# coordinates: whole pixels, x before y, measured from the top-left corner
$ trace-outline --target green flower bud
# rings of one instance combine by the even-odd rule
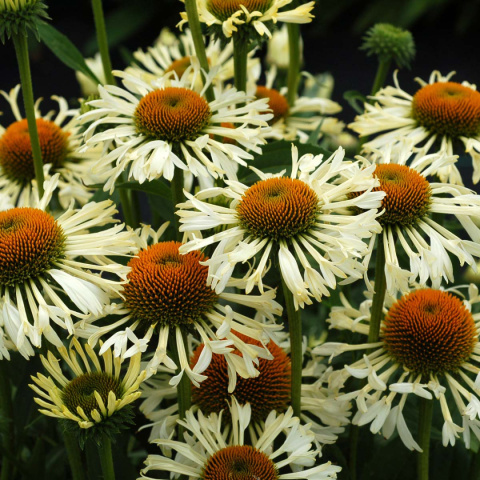
[[[388,61],[393,59],[399,68],[405,67],[410,68],[410,64],[414,57],[416,52],[414,40],[412,34],[407,30],[402,29],[386,23],[378,23],[369,29],[363,38],[364,42],[360,49],[368,51],[366,56],[377,55],[380,62]]]
[[[0,0],[0,38],[3,44],[6,38],[10,38],[14,35],[22,34],[26,36],[28,30],[32,30],[38,40],[39,38],[37,24],[42,18],[49,19],[46,11],[47,7],[42,0]]]

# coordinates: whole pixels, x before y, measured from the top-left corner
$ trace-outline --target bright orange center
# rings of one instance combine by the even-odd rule
[[[439,135],[446,135],[452,137],[464,136],[473,137],[480,134],[480,93],[473,89],[454,82],[438,82],[426,86],[417,91],[413,98],[412,111],[413,116],[419,124]]]
[[[35,278],[47,270],[53,267],[55,262],[63,255],[65,239],[62,230],[53,217],[42,210],[31,208],[14,208],[0,212],[0,286],[11,286],[20,284],[31,278]]]
[[[125,304],[131,311],[135,319],[148,324],[157,323],[175,325],[187,325],[198,319],[204,314],[211,310],[219,298],[207,284],[208,267],[199,264],[208,259],[201,253],[196,251],[183,255],[179,254],[178,249],[181,243],[177,242],[161,242],[139,252],[137,257],[133,258],[128,264],[132,269],[128,275],[129,282],[124,288]]]
[[[267,98],[268,100],[269,107],[272,111],[273,115],[273,119],[269,120],[272,125],[279,120],[288,116],[289,110],[289,106],[286,98],[275,89],[270,89],[264,86],[257,86],[256,94],[255,94],[258,99]]]
[[[204,373],[208,378],[201,383],[199,388],[192,386],[192,402],[197,405],[204,414],[217,413],[224,409],[223,415],[229,417],[228,405],[233,394],[241,405],[251,403],[253,421],[263,421],[272,410],[283,412],[287,409],[290,400],[291,368],[290,360],[284,351],[271,340],[268,345],[268,349],[274,358],[270,360],[260,358],[259,363],[256,367],[260,373],[256,378],[246,378],[238,377],[234,393],[230,394],[227,389],[229,381],[227,363],[223,355],[213,354],[211,363]],[[196,365],[205,344],[201,344],[194,352],[191,361],[192,368]],[[260,346],[260,342],[240,334],[235,333],[241,340],[249,344]],[[237,350],[235,354],[242,355]]]
[[[249,13],[256,11],[264,13],[271,7],[273,0],[207,0],[207,8],[213,16],[222,21],[227,20],[232,15],[241,10],[241,5],[245,7]]]
[[[17,181],[31,181],[35,176],[33,158],[27,120],[23,119],[14,123],[9,126],[0,138],[0,164],[6,175]],[[61,128],[51,121],[41,119],[36,120],[43,163],[52,165],[54,169],[60,167],[63,163],[69,152],[68,138],[69,134],[63,132]]]
[[[202,480],[278,480],[278,472],[274,463],[269,459],[267,455],[251,446],[245,445],[243,446],[229,446],[218,451],[207,460],[202,476]]]
[[[189,56],[185,56],[181,58],[172,62],[172,63],[165,71],[165,73],[170,73],[168,72],[174,71],[180,79],[191,64],[191,57]]]
[[[150,138],[175,142],[196,139],[202,130],[208,123],[211,116],[211,112],[208,102],[197,93],[189,89],[176,87],[169,87],[162,89],[155,90],[142,97],[134,113],[137,130],[142,134]]]
[[[301,180],[282,177],[278,178],[275,177],[257,182],[245,192],[237,208],[237,214],[240,224],[254,237],[260,238],[269,237],[275,240],[290,238],[309,230],[315,223],[318,210],[318,197],[312,188]]]
[[[386,316],[383,331],[383,338],[386,349],[397,363],[416,373],[429,374],[438,374],[455,371],[469,358],[478,339],[475,323],[470,312],[458,298],[451,294],[440,290],[425,289],[412,292],[404,296],[393,305]]]
[[[429,182],[420,174],[415,170],[407,166],[395,164],[381,164],[376,167],[374,174],[380,181],[380,186],[374,188],[373,191],[383,191],[387,194],[382,201],[381,210],[385,210],[378,220],[383,225],[399,225],[406,226],[414,224],[428,213],[430,205],[431,189]],[[363,192],[355,192],[348,195],[352,199]]]

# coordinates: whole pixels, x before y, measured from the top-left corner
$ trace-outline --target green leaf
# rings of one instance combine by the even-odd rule
[[[343,97],[357,113],[360,114],[364,113],[364,109],[363,104],[367,102],[366,96],[359,92],[355,90],[351,90],[344,92]]]
[[[85,62],[82,54],[68,38],[57,30],[51,25],[44,22],[38,22],[38,29],[41,39],[50,50],[67,66],[76,71],[80,71],[97,83],[101,83]]]

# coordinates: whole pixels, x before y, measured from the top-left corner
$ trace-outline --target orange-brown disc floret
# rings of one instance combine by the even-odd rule
[[[211,116],[211,112],[208,102],[197,93],[189,89],[177,87],[167,87],[167,88],[155,90],[142,97],[134,113],[135,122],[138,132],[150,138],[174,142],[196,139],[202,130],[208,123]]]
[[[128,264],[131,268],[128,278],[129,282],[124,287],[125,306],[130,309],[135,320],[139,320],[145,324],[182,325],[190,324],[212,309],[217,302],[218,296],[207,284],[208,267],[199,264],[208,258],[198,251],[182,255],[177,251],[182,244],[178,242],[160,242],[140,251]]]
[[[271,411],[284,412],[288,407],[290,400],[291,372],[291,363],[284,350],[270,340],[267,347],[274,358],[271,360],[260,358],[259,363],[256,367],[260,374],[254,378],[246,378],[238,377],[234,393],[228,393],[228,387],[229,381],[227,363],[224,356],[219,354],[213,354],[210,365],[203,373],[207,378],[198,387],[192,386],[192,402],[199,407],[204,414],[218,413],[224,409],[224,416],[229,417],[228,405],[231,404],[231,395],[234,395],[240,405],[250,403],[252,411],[252,421],[264,421]],[[194,352],[191,361],[192,368],[196,365],[205,345],[201,344]],[[261,346],[260,342],[240,334],[236,333],[239,338],[246,343]],[[237,350],[235,354],[242,355]]]
[[[415,170],[404,165],[392,164],[381,164],[376,167],[374,174],[380,181],[380,186],[374,188],[373,191],[383,191],[387,194],[382,201],[380,210],[386,210],[377,220],[383,225],[395,225],[408,226],[414,224],[428,213],[430,205],[431,193],[431,188],[429,182],[419,173]],[[358,196],[362,192],[356,192],[349,194],[350,198]]]
[[[242,446],[232,446],[226,447],[218,451],[207,460],[202,476],[202,480],[278,480],[278,471],[274,463],[270,460],[266,454],[247,444]]]
[[[473,89],[455,82],[439,82],[425,86],[417,91],[413,98],[412,109],[412,114],[419,124],[436,134],[457,137],[461,136],[472,137],[480,135],[480,93]]]
[[[185,56],[183,57],[172,62],[172,63],[165,71],[165,73],[174,72],[176,73],[179,78],[181,78],[187,69],[187,68],[191,66],[191,57],[189,56]]]
[[[255,97],[259,99],[264,98],[268,99],[269,108],[272,110],[273,116],[269,123],[272,124],[276,123],[279,120],[288,116],[289,110],[289,105],[287,99],[281,94],[277,90],[268,88],[264,86],[257,86]]]
[[[245,192],[237,207],[237,215],[240,225],[247,230],[249,234],[256,238],[270,237],[274,240],[287,239],[307,231],[315,224],[318,211],[319,211],[318,198],[315,192],[311,187],[301,180],[282,177],[263,180],[256,183]]]
[[[230,16],[239,11],[242,11],[241,5],[245,7],[249,13],[256,11],[264,13],[272,6],[273,0],[207,0],[207,8],[213,16],[222,21],[227,20]]]
[[[94,394],[95,390],[99,394],[102,399],[105,406],[108,406],[108,399],[110,391],[113,391],[117,399],[123,395],[124,389],[120,381],[116,378],[104,372],[89,372],[75,378],[64,387],[61,393],[62,401],[71,413],[78,415],[77,407],[81,407],[86,415],[91,419],[90,414],[94,409],[100,410],[99,406]]]
[[[22,283],[31,278],[36,277],[54,266],[55,262],[64,255],[65,238],[62,229],[51,215],[39,209],[31,208],[13,208],[8,210],[0,212],[0,286],[11,286]]]
[[[385,348],[397,363],[416,373],[427,374],[439,374],[457,371],[460,366],[468,360],[478,339],[475,323],[470,312],[460,300],[450,293],[438,290],[426,289],[412,292],[404,296],[391,307],[386,316],[383,331],[383,339]]]
[[[8,127],[0,138],[0,165],[4,173],[12,179],[23,182],[30,181],[35,178],[33,158],[27,120],[23,119],[12,124]],[[68,140],[69,134],[64,132],[60,127],[53,122],[42,119],[36,119],[43,164],[52,164],[54,170],[62,165],[66,158],[69,152],[69,144]]]

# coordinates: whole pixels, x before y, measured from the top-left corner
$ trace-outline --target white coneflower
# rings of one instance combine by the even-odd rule
[[[442,280],[453,282],[453,268],[449,253],[457,257],[461,265],[465,263],[475,266],[474,257],[480,257],[480,230],[475,224],[473,220],[480,217],[480,197],[470,190],[462,186],[444,183],[431,183],[427,178],[443,167],[450,165],[456,158],[436,155],[420,157],[407,167],[411,152],[405,149],[393,156],[388,148],[385,152],[377,151],[378,161],[374,174],[381,183],[375,190],[387,193],[381,205],[382,213],[378,220],[383,228],[381,235],[385,258],[385,272],[388,292],[393,295],[397,290],[407,291],[409,283],[416,281],[424,285],[430,279],[435,287],[439,287]],[[460,237],[442,225],[439,219],[453,214],[466,234]],[[374,234],[371,239],[369,251],[364,262],[367,267],[378,235]],[[406,253],[409,262],[406,266],[402,261],[401,251]]]
[[[42,407],[40,413],[59,419],[76,422],[81,429],[89,429],[97,426],[104,431],[114,426],[118,428],[132,414],[129,405],[140,397],[141,393],[139,389],[140,383],[145,379],[146,371],[140,371],[140,353],[135,355],[130,358],[127,371],[122,373],[122,359],[113,357],[111,351],[107,350],[99,357],[89,345],[82,346],[78,340],[74,338],[71,342],[68,350],[63,346],[58,348],[59,359],[49,350],[47,357],[41,356],[41,360],[44,367],[51,376],[47,377],[40,373],[30,378],[36,383],[29,386],[40,396],[34,399],[36,403]],[[71,374],[67,376],[63,373],[61,366],[62,361],[71,369]]]
[[[155,44],[146,51],[137,50],[133,55],[137,63],[129,67],[125,70],[149,82],[173,71],[180,78],[192,63],[192,59],[196,54],[191,31],[187,29],[178,38],[174,36],[165,40],[165,35],[161,34]],[[221,40],[209,38],[208,42],[204,39],[206,46],[206,54],[209,64],[218,70],[212,82],[221,84],[226,81],[232,80],[234,76],[233,53],[233,44],[221,45]],[[248,56],[247,63],[248,77],[254,80],[259,77],[261,68],[259,58],[253,58],[254,51],[250,51]],[[202,83],[202,78],[198,77],[197,81]]]
[[[207,377],[203,373],[210,363],[213,353],[224,355],[227,361],[230,379],[229,389],[234,390],[237,373],[242,377],[257,376],[258,372],[255,366],[259,358],[272,358],[266,347],[271,337],[283,326],[262,323],[244,314],[239,313],[232,308],[234,304],[250,307],[254,312],[272,320],[283,311],[274,299],[276,291],[270,290],[261,295],[246,295],[231,293],[218,294],[207,284],[207,267],[201,264],[208,258],[198,251],[183,255],[179,253],[180,242],[168,241],[162,242],[158,240],[166,227],[162,226],[157,233],[145,226],[137,240],[141,248],[129,264],[128,282],[124,287],[122,294],[124,301],[114,313],[123,317],[110,325],[97,327],[89,321],[83,336],[89,336],[91,345],[95,344],[98,338],[109,336],[102,348],[101,352],[113,345],[116,356],[127,357],[140,351],[144,352],[149,344],[156,344],[155,352],[147,367],[148,375],[155,373],[159,365],[163,364],[174,369],[178,367],[181,371],[170,381],[176,386],[185,372],[196,386]],[[189,358],[184,346],[183,336],[193,331],[205,342],[206,347],[197,364],[190,368]],[[180,365],[176,365],[167,353],[167,343],[171,336],[178,346]],[[230,285],[242,288],[242,281],[231,279]],[[150,246],[148,241],[150,236],[155,240]],[[122,330],[116,331],[121,326]]]
[[[349,281],[361,277],[362,266],[356,260],[366,252],[367,246],[362,239],[371,237],[373,232],[379,232],[381,228],[376,220],[377,210],[385,193],[370,191],[378,184],[372,175],[375,166],[361,167],[360,162],[344,162],[344,150],[339,148],[327,161],[321,155],[315,156],[308,154],[298,159],[298,150],[292,146],[292,172],[290,177],[268,174],[255,170],[261,179],[251,187],[232,181],[227,181],[227,187],[205,190],[194,196],[187,194],[188,202],[179,205],[180,229],[194,238],[179,250],[184,253],[213,244],[218,244],[211,257],[205,264],[209,266],[209,281],[218,293],[223,290],[236,265],[259,257],[245,278],[247,294],[256,284],[262,289],[262,277],[270,261],[278,257],[282,278],[293,295],[296,307],[312,303],[311,296],[318,300],[336,286],[336,277]],[[207,202],[222,194],[230,203],[228,207]],[[365,209],[359,218],[350,209],[354,207]],[[221,232],[213,232],[214,227],[223,227]],[[359,197],[348,198],[355,191]]]
[[[0,212],[0,311],[1,323],[10,340],[21,353],[26,354],[31,350],[30,343],[40,347],[43,335],[51,342],[58,346],[63,344],[52,326],[51,322],[73,334],[74,330],[72,317],[82,318],[90,313],[100,314],[112,297],[117,297],[129,269],[109,259],[109,255],[124,255],[133,251],[132,233],[123,231],[123,224],[104,229],[96,233],[89,233],[88,229],[107,225],[115,221],[112,216],[117,212],[111,201],[87,204],[78,211],[70,208],[56,219],[46,209],[58,180],[58,173],[51,180],[45,183],[45,195],[30,205],[22,208],[11,208]],[[118,276],[120,280],[101,276],[105,272]]]
[[[80,125],[78,121],[78,110],[69,108],[65,98],[53,96],[52,99],[58,101],[58,113],[51,111],[44,115],[40,113],[38,101],[36,105],[37,128],[46,179],[58,172],[59,176],[58,182],[59,186],[58,194],[61,207],[67,209],[72,199],[76,201],[81,205],[85,204],[93,195],[92,191],[88,189],[88,185],[99,182],[99,178],[91,175],[92,166],[100,156],[101,150],[93,149],[83,155],[77,152],[80,145]],[[18,104],[18,96],[20,89],[19,84],[8,93],[0,90],[0,94],[9,102],[14,117],[17,121],[7,126],[0,126],[0,190],[11,195],[15,203],[21,206],[31,204],[32,186],[32,181],[35,177],[33,157],[27,121],[21,114]]]
[[[150,83],[123,72],[116,72],[123,80],[124,88],[108,85],[99,88],[101,99],[88,102],[94,109],[82,115],[83,122],[94,122],[86,129],[84,151],[105,143],[106,153],[98,162],[94,171],[106,176],[105,190],[113,191],[116,179],[124,172],[141,183],[161,177],[172,180],[176,168],[190,171],[193,175],[206,177],[210,176],[235,175],[238,164],[245,165],[245,160],[254,158],[248,151],[261,153],[260,145],[265,142],[260,133],[262,126],[267,127],[272,114],[264,113],[269,108],[265,100],[253,100],[244,93],[231,88],[218,92],[214,101],[208,102],[203,94],[214,77],[214,69],[202,91],[198,92],[194,89],[201,71],[194,61],[180,79],[172,72]],[[233,139],[234,144],[217,139]],[[94,134],[97,127],[101,127],[101,132]]]
[[[421,88],[412,96],[400,88],[396,74],[394,76],[395,87],[389,86],[380,90],[372,99],[372,104],[365,103],[366,113],[358,116],[349,127],[362,135],[380,134],[365,144],[366,147],[382,150],[392,148],[395,153],[406,148],[415,152],[417,158],[430,153],[442,153],[450,156],[456,153],[467,153],[472,159],[474,171],[473,178],[474,184],[480,180],[480,93],[476,91],[476,86],[467,82],[458,83],[450,81],[455,72],[442,76],[439,71],[434,71],[427,82],[417,78]],[[435,172],[440,177],[441,181],[462,184],[462,179],[455,165],[451,164]]]
[[[291,10],[278,11],[293,1],[290,0],[198,0],[197,4],[200,21],[205,23],[209,26],[216,25],[220,26],[225,37],[230,37],[244,25],[252,25],[256,32],[261,36],[265,35],[271,37],[271,23],[283,22],[288,23],[297,23],[301,24],[311,22],[313,18],[311,11],[314,7],[314,1],[303,4]],[[179,26],[187,22],[186,12],[182,12],[182,21]]]
[[[463,294],[457,289],[442,290],[416,288],[397,300],[388,299],[379,342],[354,345],[339,343],[327,343],[314,349],[318,354],[334,356],[347,351],[367,351],[361,359],[336,372],[335,384],[339,388],[349,376],[367,380],[365,386],[359,390],[345,394],[339,398],[357,400],[358,411],[352,422],[359,425],[371,424],[370,428],[373,433],[381,432],[387,439],[396,429],[405,445],[411,449],[420,449],[409,430],[403,415],[403,409],[411,394],[422,398],[439,401],[444,421],[442,436],[444,445],[453,444],[461,431],[468,449],[471,433],[480,439],[480,389],[479,382],[480,366],[479,362],[480,346],[479,339],[480,313],[472,314],[472,306],[480,301],[477,287],[472,284],[468,290],[468,297],[462,301]],[[369,329],[371,300],[366,300],[358,310],[343,297],[341,307],[334,307],[329,321],[334,328],[347,329],[367,337]],[[461,418],[461,426],[453,419],[446,397],[450,393]]]
[[[206,418],[200,411],[195,415],[191,410],[187,411],[185,420],[177,422],[191,434],[188,443],[170,440],[154,440],[159,446],[169,448],[177,452],[175,458],[170,458],[160,455],[149,455],[145,462],[146,466],[141,472],[143,478],[151,479],[148,472],[163,471],[186,476],[188,478],[201,478],[205,480],[224,479],[239,480],[243,478],[252,478],[264,480],[311,479],[321,480],[334,479],[341,468],[327,463],[315,465],[319,451],[313,450],[314,434],[295,417],[291,408],[279,415],[273,410],[267,417],[264,428],[257,432],[250,445],[246,441],[246,432],[251,420],[251,405],[239,406],[234,398],[230,409],[230,414],[233,425],[228,438],[222,420],[222,415],[213,414]],[[279,446],[273,445],[277,439]]]
[[[225,358],[221,355],[213,354],[210,364],[203,374],[208,377],[198,387],[192,387],[192,408],[206,414],[219,413],[224,410],[223,417],[231,421],[228,407],[235,398],[240,405],[251,404],[251,424],[249,428],[256,428],[257,423],[261,427],[272,410],[283,414],[290,404],[291,376],[291,363],[286,351],[271,340],[267,347],[273,358],[269,359],[260,358],[257,367],[259,375],[253,378],[238,378],[234,392],[229,392],[229,383],[228,366]],[[302,414],[300,418],[304,423],[309,423],[317,441],[322,444],[335,442],[339,433],[343,432],[343,426],[349,423],[350,405],[349,401],[337,401],[335,397],[337,393],[327,386],[331,370],[319,363],[317,359],[311,359],[302,373],[304,379],[302,383]],[[174,375],[174,371],[161,371],[146,381],[142,386],[142,396],[144,400],[140,408],[147,418],[152,421],[150,439],[161,438],[169,438],[178,418],[178,407],[176,403],[169,406],[165,403],[177,397],[176,389],[169,385],[170,378]],[[197,364],[205,346],[201,344],[196,347],[190,360],[191,367]],[[244,341],[249,340],[240,334]]]
[[[341,106],[328,98],[301,96],[297,97],[293,105],[289,106],[286,96],[287,88],[284,87],[279,90],[275,89],[274,86],[277,71],[276,67],[271,67],[266,76],[266,80],[265,85],[256,85],[254,94],[256,98],[266,98],[270,109],[274,117],[269,121],[271,129],[265,133],[265,138],[292,141],[298,138],[303,142],[307,141],[312,133],[320,126],[318,134],[320,137],[324,132],[329,133],[332,129],[331,123],[332,119],[328,119],[324,116],[341,112]],[[325,122],[325,131],[322,127]]]

